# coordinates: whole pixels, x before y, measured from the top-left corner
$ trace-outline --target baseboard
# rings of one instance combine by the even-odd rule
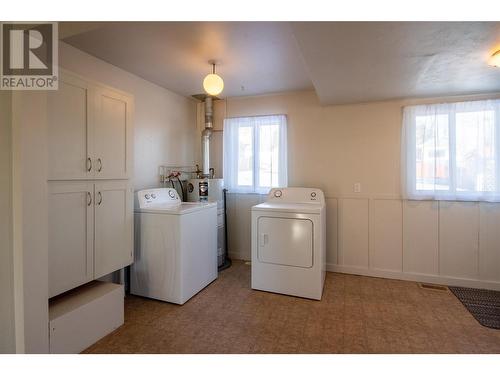
[[[430,283],[443,285],[467,287],[474,288],[494,290],[500,291],[500,282],[492,281],[468,279],[445,276],[423,274],[392,271],[388,270],[375,269],[371,269],[360,267],[339,265],[335,264],[327,263],[326,268],[327,272],[333,272],[358,275],[409,281]],[[250,259],[246,253],[247,252],[230,251],[229,255],[231,259],[249,261]]]
[[[235,251],[229,251],[228,256],[232,259],[238,260],[249,261],[251,260],[250,257],[243,252]]]
[[[410,281],[431,283],[436,284],[484,289],[495,290],[500,291],[500,282],[469,279],[444,276],[401,272],[385,270],[363,268],[359,267],[338,265],[329,263],[326,266],[327,271],[334,272],[358,275]]]

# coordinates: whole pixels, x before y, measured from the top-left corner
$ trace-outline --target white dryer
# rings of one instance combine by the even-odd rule
[[[252,207],[252,251],[251,284],[252,288],[260,290],[320,300],[322,296],[322,292],[326,273],[326,212],[324,194],[320,189],[310,188],[275,188],[270,191],[266,202]]]
[[[176,190],[171,188],[161,188],[144,190],[137,192],[135,215],[135,261],[131,267],[130,278],[131,294],[142,296],[179,304],[184,303],[210,283],[217,278],[217,203],[187,202],[181,202]]]

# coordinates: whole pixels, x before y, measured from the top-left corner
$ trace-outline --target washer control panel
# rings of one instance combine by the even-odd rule
[[[158,204],[167,205],[171,205],[173,206],[181,204],[181,200],[176,190],[172,188],[161,188],[157,189],[152,189],[142,190],[137,192],[137,199],[138,207],[141,208],[147,207],[153,205],[160,205]]]

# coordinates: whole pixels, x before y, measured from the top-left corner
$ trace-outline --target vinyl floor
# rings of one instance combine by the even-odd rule
[[[250,266],[235,260],[232,267],[220,273],[219,278],[185,304],[181,306],[134,296],[125,297],[125,324],[87,349],[84,353],[500,353],[500,331],[481,326],[451,292],[423,289],[413,282],[332,273],[328,273],[321,302],[252,290],[250,286]]]

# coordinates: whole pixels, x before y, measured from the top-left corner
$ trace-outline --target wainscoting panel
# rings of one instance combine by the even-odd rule
[[[472,279],[477,279],[479,275],[478,268],[479,232],[479,204],[475,202],[451,202],[439,201],[439,274],[442,276],[447,276]]]
[[[228,194],[229,199],[228,200],[228,232],[229,254],[231,258],[249,260],[251,259],[251,207],[260,203],[261,203],[261,196],[257,194]]]
[[[392,197],[368,196],[337,196],[327,193],[327,270],[330,271],[433,283],[500,290],[500,204],[467,202],[407,201]],[[264,201],[267,196],[252,194],[228,194],[228,222],[229,250],[231,258],[251,260],[251,207]]]
[[[329,198],[331,199],[326,199],[326,205],[327,209],[326,214],[326,225],[327,235],[326,242],[327,246],[326,253],[326,263],[338,263],[338,200],[334,198]]]
[[[480,223],[479,246],[479,278],[482,280],[487,280],[500,282],[500,205],[491,203],[480,203]]]
[[[227,220],[228,244],[229,257],[235,258],[242,259],[236,248],[236,244],[238,243],[238,226],[236,220],[238,214],[236,204],[237,206],[238,196],[237,194],[227,194],[226,208]]]
[[[439,228],[438,224],[439,214],[439,204],[435,201],[403,201],[403,271],[413,273],[435,275],[439,274]]]
[[[389,199],[374,199],[370,201],[370,227],[369,232],[370,236],[369,257],[369,266],[373,269],[395,271],[402,272],[402,227],[403,217],[401,200]]]
[[[339,263],[348,266],[367,268],[369,264],[368,248],[369,244],[369,199],[342,199],[340,209],[339,248]]]

